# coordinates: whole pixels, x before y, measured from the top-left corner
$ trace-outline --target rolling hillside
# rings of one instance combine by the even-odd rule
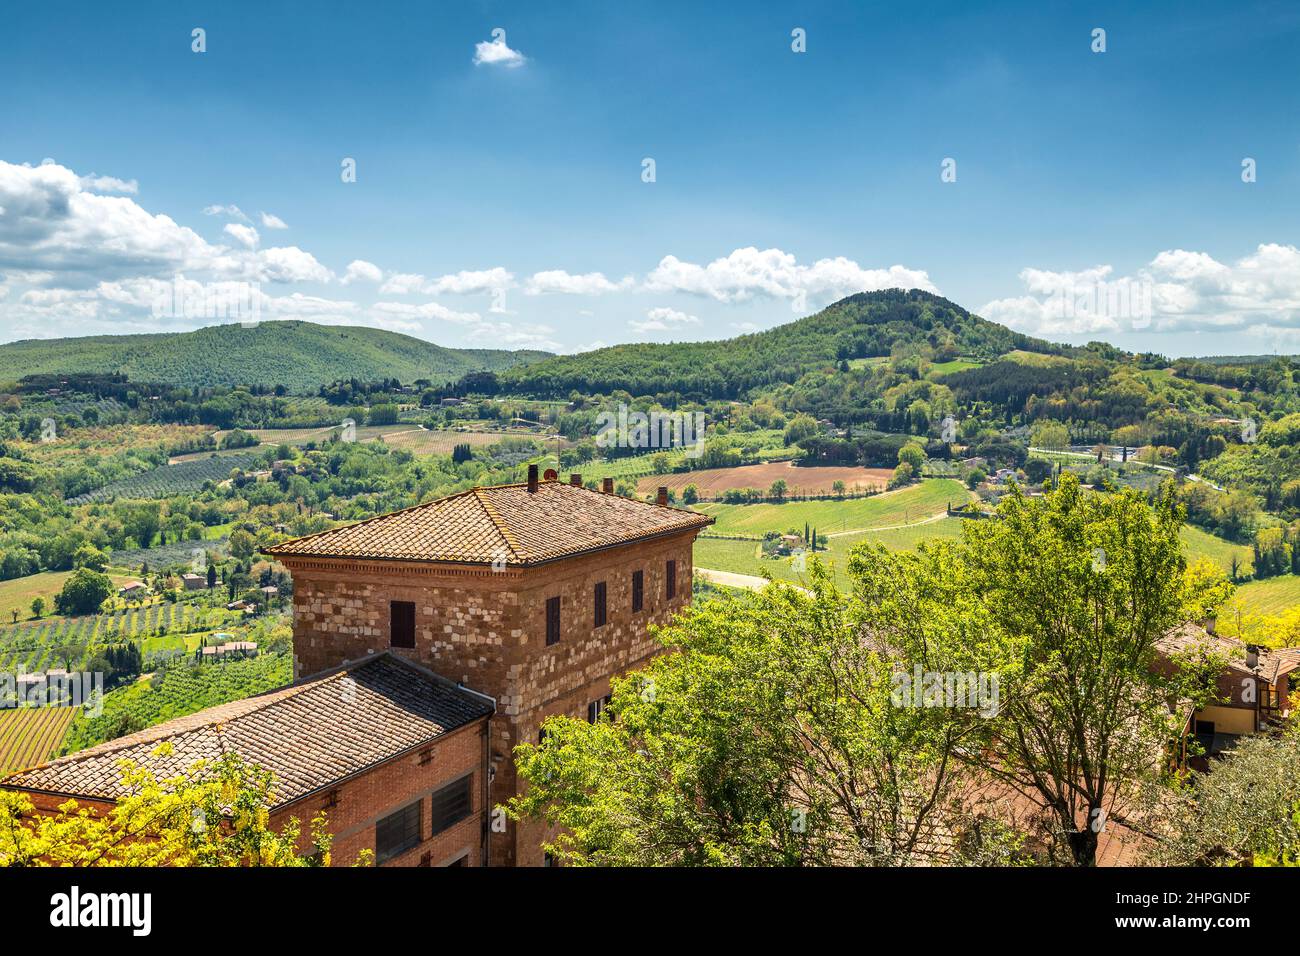
[[[753,387],[797,380],[804,372],[836,362],[887,355],[899,344],[927,344],[938,352],[990,360],[1013,350],[1046,354],[1072,354],[1071,348],[1031,338],[979,317],[940,296],[918,290],[905,291],[896,289],[852,295],[809,317],[761,332],[715,342],[625,344],[574,355],[558,356],[508,370],[500,376],[504,389],[542,396],[565,396],[572,390],[603,393],[622,388],[637,396],[673,391],[713,398],[737,398]]]
[[[502,371],[520,363],[547,357],[547,352],[449,349],[409,336],[374,328],[320,325],[301,321],[274,321],[247,328],[238,324],[211,326],[188,332],[18,341],[0,345],[0,379],[15,380],[28,374],[124,373],[132,380],[194,386],[246,384],[283,385],[293,391],[314,391],[319,384],[352,377],[365,381],[395,377],[407,383],[424,377],[438,384],[478,370]]]

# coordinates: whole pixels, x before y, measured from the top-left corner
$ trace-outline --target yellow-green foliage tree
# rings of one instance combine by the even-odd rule
[[[26,793],[0,790],[0,865],[12,867],[49,866],[329,866],[332,840],[324,813],[312,820],[312,851],[300,851],[300,823],[295,817],[279,830],[271,829],[272,775],[230,754],[215,762],[199,761],[184,772],[160,780],[149,768],[124,759],[119,767],[126,795],[109,810],[100,811],[68,800],[53,814],[38,813]],[[170,755],[170,744],[163,744],[154,754],[161,758]],[[370,863],[368,851],[357,859],[358,866]]]

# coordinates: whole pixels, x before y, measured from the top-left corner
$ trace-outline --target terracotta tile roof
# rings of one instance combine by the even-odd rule
[[[523,483],[475,489],[351,525],[287,541],[264,550],[268,555],[478,563],[528,566],[657,535],[707,526],[714,519],[694,512],[649,503],[553,481],[543,481],[533,493]]]
[[[281,806],[491,713],[492,704],[423,668],[385,652],[256,696],[203,710],[9,776],[0,785],[89,798],[114,799],[121,795],[119,761],[123,757],[152,767],[158,779],[187,771],[199,759],[215,760],[229,751],[274,774],[275,806]],[[165,758],[152,753],[164,741],[172,743],[173,753]]]
[[[1271,649],[1262,646],[1258,647],[1258,664],[1253,668],[1247,667],[1245,660],[1247,651],[1246,643],[1238,639],[1211,633],[1198,624],[1188,622],[1171,630],[1156,641],[1156,649],[1168,657],[1180,652],[1200,650],[1218,654],[1226,658],[1231,669],[1260,678],[1269,683],[1275,683],[1280,676],[1300,667],[1300,648]]]

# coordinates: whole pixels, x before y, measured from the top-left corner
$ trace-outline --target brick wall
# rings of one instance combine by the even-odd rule
[[[277,830],[291,817],[298,817],[302,826],[301,844],[305,852],[310,848],[310,820],[322,809],[328,814],[328,830],[333,834],[332,863],[337,866],[351,866],[361,850],[376,850],[375,833],[377,821],[417,800],[421,800],[421,843],[382,864],[388,866],[445,865],[464,856],[468,865],[477,866],[482,862],[481,843],[488,814],[483,789],[483,736],[487,731],[486,717],[436,739],[431,745],[377,766],[327,791],[304,798],[273,812],[271,822]],[[437,834],[432,834],[430,796],[436,790],[467,775],[472,775],[470,788],[473,802],[471,815]]]

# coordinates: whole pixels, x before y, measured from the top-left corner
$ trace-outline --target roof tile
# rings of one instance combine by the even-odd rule
[[[705,527],[714,521],[709,516],[547,480],[532,493],[522,484],[477,488],[400,511],[274,545],[264,552],[274,556],[328,557],[475,563],[527,566],[667,533]]]

